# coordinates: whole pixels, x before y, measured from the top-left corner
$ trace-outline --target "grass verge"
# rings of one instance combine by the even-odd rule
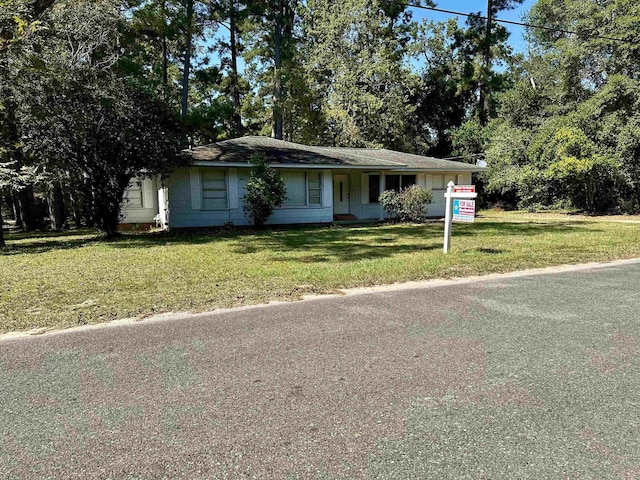
[[[8,235],[8,248],[0,252],[0,333],[41,327],[60,328],[169,311],[198,311],[278,300],[292,300],[308,293],[328,293],[344,288],[444,277],[451,277],[501,272],[563,264],[603,261],[640,256],[640,223],[593,217],[576,217],[565,215],[542,216],[533,214],[484,212],[475,224],[454,224],[452,252],[446,256],[442,254],[443,225],[391,225],[356,227],[299,228],[281,231],[231,232],[216,235],[196,234],[129,234],[113,241],[102,241],[96,233],[88,231],[38,235]]]

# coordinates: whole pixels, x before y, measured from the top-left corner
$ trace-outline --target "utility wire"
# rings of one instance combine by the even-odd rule
[[[427,10],[454,15],[477,18],[485,20],[489,17],[478,14],[470,13],[466,13],[450,10],[414,4],[391,0],[386,0],[389,2],[401,6]],[[500,19],[492,16],[491,20],[495,22],[545,30],[550,31],[567,34],[572,34],[579,35],[580,32],[533,24],[508,20]],[[597,38],[625,43],[631,43],[630,41],[620,38],[590,34],[590,38]]]

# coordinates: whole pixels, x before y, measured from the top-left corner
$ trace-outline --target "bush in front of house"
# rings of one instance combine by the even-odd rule
[[[417,185],[412,185],[398,192],[391,190],[387,190],[382,193],[379,198],[379,202],[388,213],[391,220],[393,221],[421,223],[427,219],[428,207],[432,201],[433,195],[431,190]]]
[[[279,173],[269,165],[263,155],[254,155],[250,158],[251,172],[246,187],[246,193],[243,203],[243,210],[246,216],[257,226],[262,226],[272,214],[275,207],[281,206],[286,198],[286,187]]]

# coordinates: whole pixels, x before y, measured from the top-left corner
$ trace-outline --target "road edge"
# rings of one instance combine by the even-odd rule
[[[230,308],[221,308],[210,311],[194,313],[190,312],[169,312],[143,317],[126,318],[95,324],[72,327],[64,329],[51,329],[41,328],[27,331],[11,332],[0,335],[0,342],[53,335],[70,334],[88,331],[113,328],[130,325],[142,325],[160,322],[193,319],[247,310],[273,307],[279,305],[352,296],[391,292],[403,290],[426,289],[480,282],[561,273],[565,273],[616,267],[636,264],[640,264],[640,257],[603,262],[592,262],[581,264],[550,266],[504,273],[494,273],[464,277],[456,277],[448,279],[431,279],[365,287],[357,287],[339,290],[340,293],[303,295],[300,299],[289,301],[276,301]]]

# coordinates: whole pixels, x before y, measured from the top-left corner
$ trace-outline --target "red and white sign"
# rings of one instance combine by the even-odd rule
[[[475,212],[475,200],[455,199],[453,201],[453,221],[460,222],[474,222]]]
[[[455,185],[453,191],[455,193],[474,193],[475,191],[475,185]]]

